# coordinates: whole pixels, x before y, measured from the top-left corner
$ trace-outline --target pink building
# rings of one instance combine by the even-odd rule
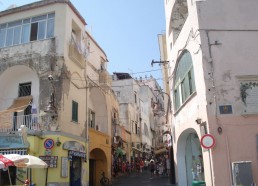
[[[221,0],[214,1],[208,0],[165,0],[166,24],[166,39],[163,43],[166,47],[165,59],[169,61],[168,68],[168,78],[173,112],[171,116],[175,168],[176,174],[176,181],[179,186],[188,186],[205,182],[207,186],[251,185],[253,183],[258,184],[258,164],[257,160],[258,146],[258,48],[258,23],[254,18],[258,16],[258,0],[245,1]],[[207,133],[215,138],[215,146],[211,138],[205,138]]]

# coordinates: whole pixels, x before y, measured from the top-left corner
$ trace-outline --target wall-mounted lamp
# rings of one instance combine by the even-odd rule
[[[57,137],[56,144],[58,146],[60,146],[62,144],[60,140],[59,141],[59,137]]]
[[[217,131],[218,131],[219,134],[222,134],[222,127],[218,127]]]
[[[198,124],[201,124],[202,123],[202,119],[200,118],[198,118],[194,121]]]

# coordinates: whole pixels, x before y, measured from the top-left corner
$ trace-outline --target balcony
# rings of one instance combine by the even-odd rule
[[[111,74],[110,76],[107,70],[100,70],[99,73],[99,83],[105,84],[111,86],[112,82],[112,79]]]
[[[69,55],[70,59],[76,63],[79,67],[84,68],[85,68],[85,64],[84,59],[83,52],[82,52],[80,44],[77,43],[72,39],[69,45]]]
[[[9,59],[14,60],[12,61],[28,60],[32,58],[34,59],[38,59],[41,56],[46,56],[53,53],[53,49],[55,46],[55,38],[50,38],[52,39],[48,39],[21,44],[3,48],[0,49],[0,54],[1,58],[6,60]]]
[[[6,113],[0,115],[0,133],[14,132],[18,131],[19,128],[21,128],[21,124],[22,125],[26,126],[27,130],[33,132],[45,130],[46,127],[48,122],[47,122],[49,118],[45,115],[44,116],[36,114],[24,115],[17,116],[13,116],[13,113]]]

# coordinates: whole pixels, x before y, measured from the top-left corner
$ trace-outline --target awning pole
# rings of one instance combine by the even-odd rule
[[[46,181],[45,186],[47,186],[48,178],[48,168],[46,168],[46,179],[45,183]]]

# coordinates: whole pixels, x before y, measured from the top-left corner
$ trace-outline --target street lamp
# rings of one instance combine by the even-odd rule
[[[170,138],[171,144],[169,152],[170,164],[170,182],[171,184],[175,184],[175,172],[174,159],[174,155],[172,143],[173,139],[172,141],[172,135],[170,131],[166,131],[162,134],[165,135],[170,135]]]
[[[50,117],[54,118],[56,115],[57,117],[57,110],[55,106],[55,91],[53,83],[53,77],[51,73],[48,77],[49,83],[50,81],[51,89],[50,100],[48,105],[44,111],[45,112],[50,115],[52,116]]]

